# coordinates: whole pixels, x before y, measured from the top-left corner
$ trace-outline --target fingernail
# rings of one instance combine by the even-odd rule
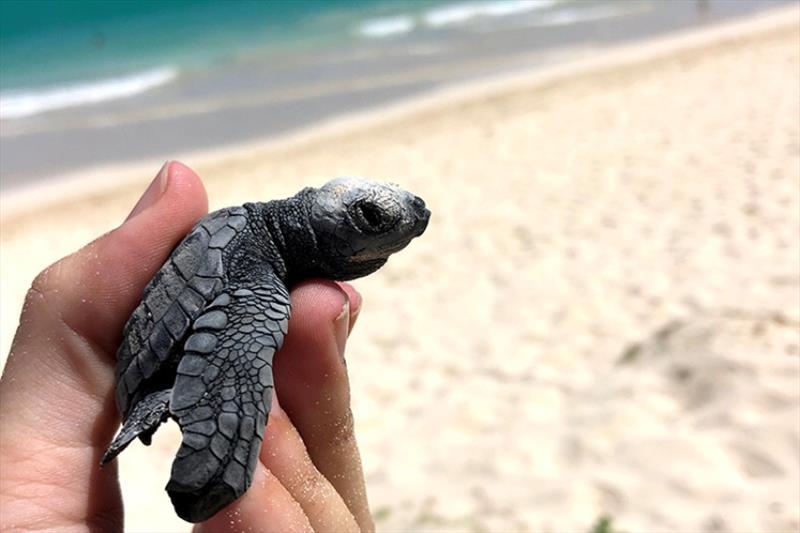
[[[170,168],[171,161],[166,161],[155,178],[150,184],[126,219],[126,221],[131,219],[156,203],[161,197],[165,191],[168,185]]]
[[[284,411],[281,406],[276,392],[273,387],[272,397],[270,407],[270,413],[280,414]]]
[[[350,308],[350,312],[348,328],[348,336],[352,330],[360,313],[362,306],[363,301],[361,296],[359,292],[353,289],[353,293],[350,297],[351,301]]]
[[[252,484],[264,489],[268,480],[270,473],[268,469],[259,461],[258,461],[253,473]]]
[[[350,302],[347,294],[344,292],[344,302],[341,311],[334,321],[334,331],[337,348],[339,355],[343,359],[349,327],[350,307]]]
[[[361,310],[362,304],[362,297],[358,291],[350,284],[345,282],[336,282],[345,293],[349,301],[349,314],[348,335],[352,330],[356,320]]]

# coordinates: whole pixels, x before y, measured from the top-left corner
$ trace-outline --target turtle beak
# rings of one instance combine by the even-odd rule
[[[426,207],[425,201],[415,195],[412,204],[416,219],[414,227],[414,237],[422,235],[427,227],[431,213]]]

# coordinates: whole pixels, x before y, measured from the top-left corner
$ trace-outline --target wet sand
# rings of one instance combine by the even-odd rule
[[[576,69],[496,81],[295,137],[183,158],[204,177],[213,209],[258,198],[280,197],[335,175],[366,175],[398,182],[425,198],[435,215],[427,233],[377,275],[356,282],[366,302],[348,350],[357,427],[372,504],[381,531],[585,531],[604,513],[623,531],[795,531],[800,527],[800,308],[800,123],[800,31],[797,6],[749,21],[614,53]],[[94,170],[78,177],[84,184],[115,171],[121,185],[66,197],[32,212],[33,199],[4,200],[2,224],[2,354],[6,354],[24,291],[38,270],[121,221],[159,165]],[[133,531],[189,530],[173,514],[163,489],[176,440],[173,424],[148,449],[137,445],[121,457],[128,526]]]

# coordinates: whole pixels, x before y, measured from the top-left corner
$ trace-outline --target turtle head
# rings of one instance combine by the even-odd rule
[[[317,242],[319,275],[333,279],[344,280],[360,277],[375,271],[385,263],[390,255],[406,247],[412,239],[422,234],[428,224],[430,213],[422,199],[393,185],[354,178],[338,178],[311,192],[309,218]]]

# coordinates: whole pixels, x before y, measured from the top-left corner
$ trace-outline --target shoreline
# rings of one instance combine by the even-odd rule
[[[794,29],[800,19],[800,4],[780,7],[738,19],[720,22],[706,28],[685,30],[664,36],[613,46],[597,51],[599,57],[581,58],[535,70],[496,75],[483,79],[462,82],[373,108],[328,118],[315,125],[278,135],[262,137],[217,148],[190,150],[176,153],[171,159],[180,160],[194,167],[201,167],[223,159],[237,158],[255,152],[270,152],[296,148],[309,143],[325,142],[329,139],[408,120],[430,113],[445,112],[449,109],[485,99],[523,91],[537,91],[569,80],[602,75],[620,70],[647,66],[672,56],[725,45],[735,41],[758,38],[763,33]],[[37,209],[73,202],[80,197],[101,198],[145,183],[164,162],[159,158],[143,158],[69,171],[60,178],[47,178],[34,184],[15,187],[0,194],[0,223],[13,225],[13,219]],[[119,177],[112,183],[105,177],[113,173]]]
[[[526,15],[499,17],[495,20],[463,20],[451,27],[414,31],[397,38],[361,40],[318,49],[288,49],[276,55],[267,48],[241,62],[231,58],[204,66],[186,67],[158,61],[176,75],[171,82],[127,98],[116,98],[89,106],[75,105],[46,113],[1,121],[4,157],[0,159],[0,191],[82,169],[144,159],[173,157],[179,153],[220,148],[301,131],[336,116],[385,107],[442,89],[514,73],[534,72],[557,62],[604,55],[605,50],[632,42],[641,42],[670,35],[683,30],[706,28],[787,5],[795,0],[698,0],[622,2],[618,0],[536,0],[537,7]],[[101,96],[101,92],[91,90],[86,96]],[[38,96],[24,104],[35,106]],[[430,0],[437,5],[451,0]]]

